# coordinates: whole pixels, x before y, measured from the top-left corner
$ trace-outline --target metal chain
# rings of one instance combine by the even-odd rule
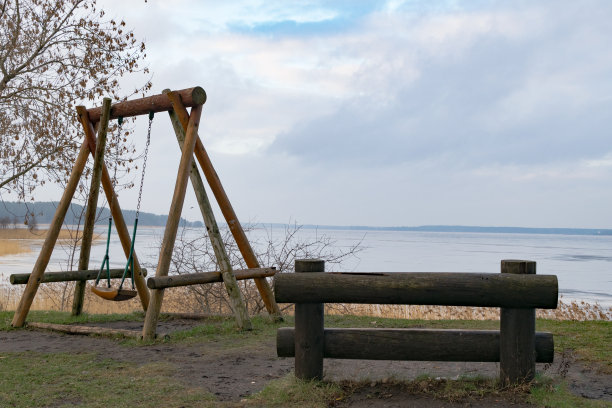
[[[144,180],[146,169],[147,160],[150,141],[152,123],[154,115],[154,112],[149,112],[149,120],[147,136],[145,151],[144,156],[143,166],[140,184],[139,193],[136,212],[136,219],[139,219],[139,214],[141,202],[143,187]]]
[[[116,153],[114,170],[113,175],[111,182],[113,194],[116,194],[115,191],[117,176],[117,171],[119,164],[120,149],[119,147],[121,139],[122,130],[123,122],[123,117],[118,117],[118,128],[115,145]],[[113,200],[111,199],[109,206],[109,218],[112,218],[112,212]]]

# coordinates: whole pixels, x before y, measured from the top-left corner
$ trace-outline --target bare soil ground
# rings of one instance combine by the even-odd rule
[[[259,391],[271,380],[284,376],[293,369],[293,359],[276,357],[275,338],[270,338],[256,344],[242,345],[229,345],[213,341],[194,344],[159,344],[128,347],[113,339],[78,335],[69,335],[46,331],[26,329],[0,332],[0,352],[19,352],[32,351],[44,353],[70,352],[75,353],[98,353],[101,358],[109,358],[138,365],[154,361],[166,362],[177,368],[175,375],[176,379],[188,386],[200,387],[209,391],[221,401],[239,401],[245,397]],[[348,407],[525,407],[532,406],[514,394],[504,394],[466,401],[446,402],[418,394],[402,385],[402,380],[412,380],[423,374],[452,380],[462,375],[496,377],[499,367],[494,363],[459,363],[344,360],[326,359],[325,364],[325,379],[340,382],[359,383],[348,400],[340,401],[335,406]],[[550,376],[561,376],[566,378],[572,392],[583,397],[612,401],[612,375],[598,373],[596,369],[582,365],[571,353],[556,356],[555,364],[549,366],[539,365],[538,370]],[[159,322],[158,333],[166,333],[187,329],[202,322],[191,320],[177,319]],[[141,330],[142,324],[138,322],[113,322],[96,325],[122,329]]]

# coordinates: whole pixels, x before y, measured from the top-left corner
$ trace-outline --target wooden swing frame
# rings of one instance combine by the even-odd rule
[[[103,106],[87,110],[84,106],[78,106],[76,110],[84,131],[85,139],[76,158],[70,177],[50,226],[49,230],[12,321],[12,327],[23,327],[40,283],[45,281],[45,272],[66,214],[90,154],[94,156],[94,165],[84,225],[83,237],[79,262],[79,271],[89,269],[89,258],[100,183],[110,205],[112,217],[125,255],[129,256],[131,240],[108,170],[103,159],[109,119],[130,117],[166,111],[169,115],[182,152],[174,192],[162,243],[155,279],[160,279],[149,292],[139,260],[134,251],[134,281],[142,307],[146,313],[142,335],[144,340],[154,339],[163,299],[164,289],[175,285],[165,285],[164,279],[168,274],[188,182],[190,178],[221,270],[212,274],[207,282],[224,281],[239,328],[249,330],[251,325],[236,279],[254,279],[268,313],[276,320],[282,320],[282,316],[266,277],[275,274],[273,269],[260,267],[259,263],[198,134],[198,129],[203,105],[206,101],[206,94],[203,88],[196,87],[175,91],[165,90],[162,94],[118,103],[111,106],[110,98],[105,98]],[[202,170],[248,268],[234,274],[196,163],[193,158],[194,154]],[[78,280],[73,305],[73,314],[78,316],[82,311],[86,280]],[[187,277],[183,284],[193,284]],[[203,279],[196,278],[192,282],[199,282]]]

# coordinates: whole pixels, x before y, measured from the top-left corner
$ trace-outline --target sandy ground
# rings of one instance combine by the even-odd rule
[[[69,335],[46,331],[25,329],[0,333],[0,352],[17,352],[32,351],[46,353],[64,352],[81,353],[98,353],[102,357],[139,364],[154,361],[166,362],[176,367],[176,379],[189,386],[201,387],[216,395],[220,401],[237,401],[262,389],[268,381],[284,376],[293,369],[293,359],[276,357],[275,338],[254,345],[228,350],[224,345],[214,342],[191,344],[159,344],[136,347],[121,346],[118,341],[109,338]],[[391,380],[413,379],[422,374],[452,379],[462,375],[480,375],[494,377],[498,375],[499,368],[497,363],[460,363],[345,360],[325,359],[325,379],[336,381],[365,381],[369,384],[356,391],[349,400],[340,402],[336,406],[371,407],[529,407],[526,403],[506,398],[489,398],[478,401],[448,403],[413,395]],[[561,376],[566,378],[573,393],[589,398],[612,401],[612,375],[601,374],[577,361],[573,355],[557,355],[553,365],[538,365],[538,371],[544,371],[550,376]],[[188,328],[202,322],[177,319],[158,323],[158,333],[165,333]],[[141,330],[142,324],[138,322],[114,322],[98,325],[122,329]]]

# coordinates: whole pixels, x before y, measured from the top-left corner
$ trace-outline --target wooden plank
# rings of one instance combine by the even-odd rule
[[[503,385],[516,384],[530,382],[535,377],[535,365],[536,361],[535,350],[535,308],[525,308],[519,305],[515,308],[503,307],[500,311],[500,330],[501,334],[500,349],[501,354],[500,363],[500,380]],[[536,277],[536,263],[532,261],[510,260],[501,260],[501,275],[511,276],[519,278]]]
[[[114,222],[126,259],[129,257],[131,245],[131,237],[124,219],[123,214],[114,189],[113,184],[106,165],[102,165],[102,184],[110,209]],[[143,310],[146,311],[149,303],[149,293],[142,271],[137,255],[136,250],[133,251],[134,266],[134,280],[135,284]],[[94,129],[83,108],[81,118],[83,123],[86,140],[92,155],[96,153],[96,142],[94,136]]]
[[[100,270],[79,270],[75,271],[70,271],[48,272],[44,273],[39,279],[39,283],[65,282],[70,281],[80,281],[84,282],[88,280],[95,280],[99,271]],[[11,274],[9,278],[11,284],[15,285],[22,284],[26,284],[31,274]],[[111,278],[114,279],[121,278],[124,272],[124,268],[118,269],[110,269]],[[146,268],[142,270],[143,275],[146,276],[147,272]],[[106,273],[104,272],[102,277],[106,278]]]
[[[89,266],[90,250],[93,237],[102,173],[102,166],[104,163],[104,155],[106,144],[111,103],[111,98],[104,98],[103,103],[101,120],[99,122],[99,128],[91,181],[83,229],[78,267],[79,270],[87,270]],[[81,315],[84,303],[85,289],[86,285],[85,281],[78,281],[75,286],[73,298],[72,312],[72,316]]]
[[[231,262],[227,253],[202,180],[196,163],[192,159],[190,174],[190,178],[198,203],[217,262],[221,270],[221,276],[225,286],[231,308],[235,316],[238,327],[243,330],[252,330],[252,324],[249,317],[245,303],[232,270]],[[185,132],[174,110],[178,108],[183,108],[180,98],[177,94],[169,90],[164,91],[173,105],[174,109],[169,114],[181,151],[183,147],[185,139]]]
[[[555,275],[524,275],[468,273],[383,273],[371,274],[331,273],[311,273],[309,274],[277,274],[274,279],[276,299],[280,303],[305,303],[309,302],[338,303],[393,304],[434,305],[500,307],[534,308],[556,308],[558,295],[558,283]]]
[[[101,327],[57,324],[34,322],[28,322],[27,327],[61,332],[71,334],[96,335],[116,336],[117,335],[130,338],[135,338],[137,339],[141,337],[141,332],[139,331],[123,329],[114,329]]]
[[[294,333],[295,357],[295,376],[300,379],[305,380],[323,380],[324,334],[324,303],[296,303],[295,308],[295,329]],[[308,275],[312,273],[324,272],[324,261],[317,259],[304,259],[295,261],[295,271],[297,275]]]
[[[169,269],[176,236],[186,192],[186,189],[193,159],[193,152],[201,115],[202,111],[202,105],[197,105],[192,108],[187,129],[172,200],[164,234],[157,268],[156,272],[156,276],[167,276]],[[152,340],[155,336],[155,332],[163,298],[163,289],[152,291],[148,309],[145,318],[143,330],[143,340]]]
[[[500,332],[496,330],[408,329],[369,329],[365,328],[335,329],[324,329],[324,358],[380,360],[493,362],[500,362]],[[551,363],[554,357],[554,342],[552,333],[538,332],[535,337],[535,354],[537,363]],[[280,328],[277,332],[277,357],[295,357],[295,332],[293,328]]]
[[[172,110],[172,105],[164,93],[160,94],[138,99],[118,103],[112,106],[110,118],[115,119],[119,117],[128,117],[153,113]],[[203,105],[206,101],[206,93],[202,87],[197,86],[173,92],[180,96],[184,106],[191,107],[198,105]],[[102,107],[98,107],[87,110],[89,119],[93,123],[99,121],[102,113]]]
[[[48,230],[48,232],[32,271],[30,278],[18,305],[11,323],[12,327],[22,327],[37,291],[42,276],[48,264],[64,220],[65,216],[77,187],[89,154],[87,143],[83,143],[75,161],[71,174]]]
[[[224,217],[248,268],[259,268],[260,265],[227,195],[210,159],[201,141],[199,136],[197,136],[195,148],[195,155]],[[276,302],[271,288],[268,282],[265,278],[258,278],[254,280],[268,313],[277,321],[282,321],[282,315]],[[188,117],[187,111],[184,107],[175,109],[175,112],[184,129],[187,129]]]
[[[224,282],[220,271],[212,271],[210,272],[192,273],[188,274],[167,276],[163,277],[150,277],[147,281],[147,285],[149,289],[162,289],[172,287],[177,287],[201,284],[205,284],[219,282]],[[234,270],[233,273],[236,280],[259,278],[274,276],[277,271],[273,268],[257,268],[255,269],[248,269]]]

